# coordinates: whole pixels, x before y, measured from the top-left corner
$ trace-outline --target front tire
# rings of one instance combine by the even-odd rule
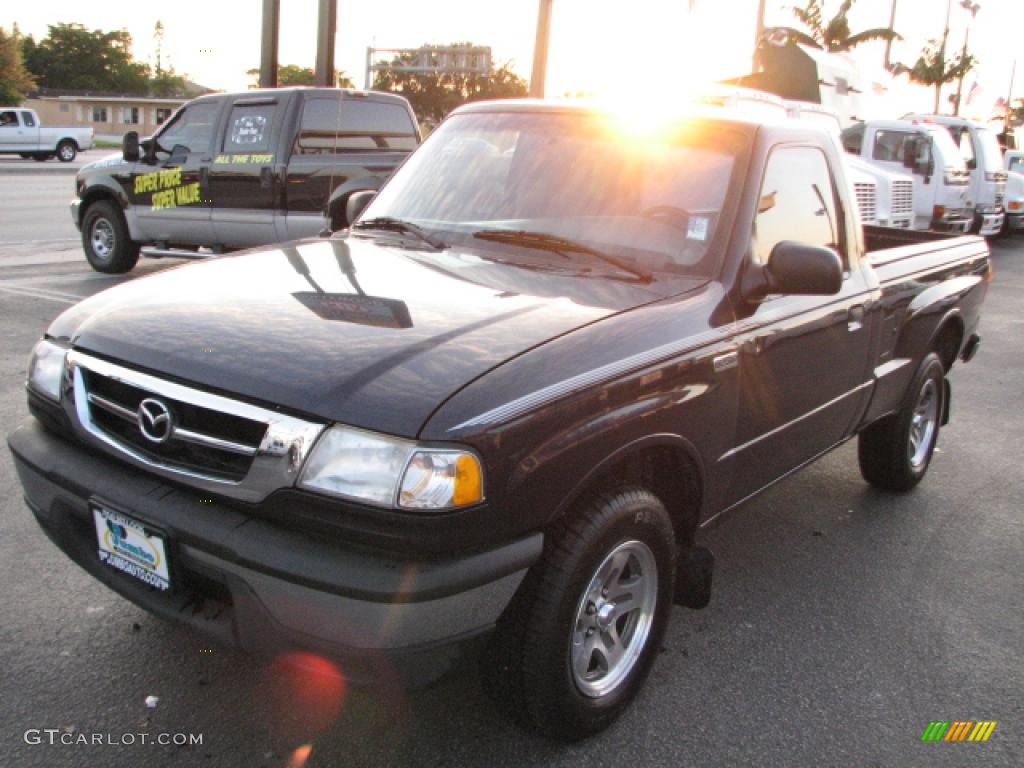
[[[58,159],[62,162],[70,162],[74,160],[77,155],[78,150],[75,142],[68,140],[63,140],[57,145],[56,152]]]
[[[924,358],[910,386],[900,411],[871,425],[859,435],[858,456],[862,475],[867,482],[884,490],[904,493],[915,487],[924,478],[933,455],[939,432],[943,409],[945,369],[938,355],[932,352]]]
[[[109,200],[101,200],[88,207],[83,218],[82,231],[82,241],[87,260],[94,269],[102,273],[118,274],[130,271],[139,259],[139,245],[131,241],[127,225],[123,215],[115,203]]]
[[[558,740],[573,741],[597,733],[612,724],[639,691],[658,653],[673,601],[675,543],[671,521],[660,499],[642,488],[621,488],[596,497],[548,534],[541,559],[533,566],[498,625],[487,658],[484,680],[494,698],[525,726]]]

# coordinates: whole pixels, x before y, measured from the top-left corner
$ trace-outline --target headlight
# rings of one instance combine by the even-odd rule
[[[61,386],[67,349],[48,340],[44,339],[38,342],[32,352],[29,365],[27,384],[31,390],[54,401],[60,401]]]
[[[483,497],[483,480],[479,461],[472,453],[456,450],[419,448],[416,443],[339,425],[329,429],[318,442],[307,462],[298,484],[310,490],[382,506],[397,506],[408,509],[437,510],[463,506],[481,501]]]
[[[399,506],[410,509],[440,509],[463,506],[480,501],[483,497],[483,482],[480,464],[476,456],[466,452],[421,450],[414,453],[405,472],[399,498]]]

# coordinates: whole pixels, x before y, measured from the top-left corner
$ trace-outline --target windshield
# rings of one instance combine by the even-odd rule
[[[940,157],[946,170],[954,171],[967,172],[967,167],[964,159],[955,143],[947,130],[936,126],[929,129],[929,135],[932,137],[936,155]]]
[[[1024,174],[1024,156],[1012,156],[1008,162],[1008,170],[1020,174]]]
[[[582,111],[577,113],[472,113],[451,117],[433,134],[388,183],[361,218],[365,223],[383,217],[411,222],[445,243],[470,248],[507,260],[544,260],[566,268],[584,261],[589,269],[616,272],[615,262],[650,273],[709,277],[717,272],[722,209],[733,176],[742,137],[715,123],[683,123],[663,134],[630,133],[607,116]],[[609,258],[595,260],[593,250]]]

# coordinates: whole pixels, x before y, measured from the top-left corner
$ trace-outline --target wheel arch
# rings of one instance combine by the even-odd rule
[[[692,544],[699,524],[704,495],[704,473],[703,464],[695,447],[683,437],[669,433],[658,433],[639,438],[617,448],[589,470],[565,497],[555,511],[551,521],[563,518],[584,498],[590,494],[625,484],[641,486],[651,491],[662,501],[671,518],[677,541],[684,544]]]
[[[937,325],[928,343],[927,350],[936,352],[942,361],[947,374],[959,355],[965,338],[965,325],[961,314],[958,309],[953,309],[947,313]]]

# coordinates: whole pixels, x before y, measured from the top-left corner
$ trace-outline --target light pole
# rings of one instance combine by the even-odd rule
[[[965,72],[962,72],[958,80],[957,90],[954,102],[954,115],[958,117],[961,103],[962,89]],[[979,3],[972,2],[972,0],[961,0],[960,6],[971,13],[971,20],[973,21],[981,7]],[[970,22],[965,32],[965,38],[961,58],[961,64],[966,60],[968,47],[970,27]]]
[[[545,83],[550,34],[550,29],[553,0],[539,0],[539,5],[533,64],[530,82],[529,95],[533,98],[543,98],[545,91]]]

